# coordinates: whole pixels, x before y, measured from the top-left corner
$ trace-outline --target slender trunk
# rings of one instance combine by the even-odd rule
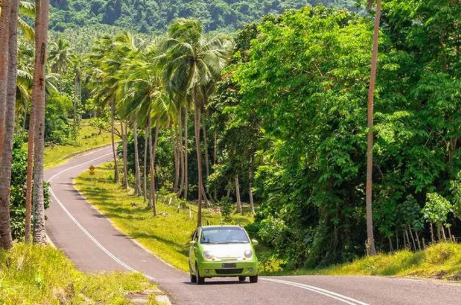
[[[240,191],[239,182],[239,178],[237,174],[235,177],[236,199],[237,201],[237,211],[243,215],[243,211],[241,201]]]
[[[39,76],[40,64],[39,58],[39,54],[40,53],[36,52],[35,57],[35,63],[33,81],[33,91],[29,121],[28,149],[27,168],[26,195],[26,202],[25,231],[25,242],[30,243],[31,216],[32,206],[32,178],[33,168],[35,137],[36,105],[38,98],[37,94],[38,90],[35,89],[35,85]],[[36,7],[35,29],[40,28],[40,20],[39,16],[40,8],[40,0],[35,0]],[[35,44],[40,46],[40,35],[35,35]]]
[[[447,240],[445,232],[443,225],[439,228],[441,228],[441,230],[444,241],[448,241]]]
[[[389,249],[391,253],[394,252],[393,247],[392,240],[389,236],[388,238],[389,245]]]
[[[150,116],[149,114],[148,120],[149,140],[149,158],[150,162],[149,163],[150,181],[149,188],[148,205],[148,209],[152,209],[152,205],[153,191],[151,187],[152,185],[151,181],[152,179],[152,170],[153,166],[152,161],[153,161],[152,157],[152,133],[151,135],[152,127],[152,120]]]
[[[435,240],[433,229],[433,225],[431,222],[430,226],[431,240],[432,244],[433,242],[434,244]]]
[[[138,119],[134,118],[133,129],[134,148],[135,158],[135,195],[137,196],[141,196],[142,192],[141,193],[140,176],[139,155],[138,148],[138,139],[137,124],[137,120]]]
[[[119,179],[118,164],[115,146],[115,135],[114,131],[115,117],[115,100],[113,100],[111,104],[111,134],[112,146],[114,162],[114,173],[115,183],[119,183],[120,181]]]
[[[252,167],[251,165],[252,161],[250,161],[249,172],[249,197],[251,210],[251,214],[254,215],[255,215],[255,211],[254,204],[252,188]]]
[[[217,133],[215,130],[214,135],[214,144],[213,161],[213,165],[216,165],[217,163]],[[214,199],[216,202],[218,201],[217,196],[217,189],[215,186],[213,194],[214,198]]]
[[[185,111],[185,127],[184,125],[185,130],[184,149],[184,155],[185,153],[184,160],[184,199],[187,200],[188,198],[188,149],[188,110],[186,106]]]
[[[36,29],[36,35],[40,35],[40,44],[36,46],[39,57],[40,65],[39,63],[40,70],[37,76],[36,82],[34,90],[38,90],[37,94],[36,107],[35,141],[34,154],[34,172],[33,176],[34,180],[33,187],[34,213],[33,238],[34,243],[39,244],[46,244],[45,219],[44,196],[44,147],[45,125],[45,89],[46,57],[48,33],[49,11],[49,0],[42,0],[40,10],[40,28]]]
[[[405,234],[404,237],[406,237],[405,246],[406,244],[407,248],[411,250],[411,243],[409,237],[408,232],[405,228],[404,233]]]
[[[121,123],[122,140],[123,148],[123,174],[124,172],[123,181],[123,186],[126,190],[127,189],[129,188],[128,179],[128,160],[127,153],[128,155],[127,148],[127,139],[128,127],[126,121],[124,125],[123,120]]]
[[[197,227],[201,226],[202,222],[202,188],[200,187],[202,184],[202,162],[200,144],[200,113],[201,111],[198,102],[198,95],[197,88],[195,85],[194,90],[194,118],[195,132],[196,144],[197,160],[198,182],[198,210],[197,223]]]
[[[203,136],[204,142],[205,163],[206,175],[205,179],[209,177],[210,173],[209,164],[208,147],[207,142],[207,136],[206,125],[205,116],[203,116],[202,121]]]
[[[205,189],[203,183],[201,184],[202,194],[202,199],[203,197],[205,207],[207,208],[209,207],[209,203]]]
[[[149,126],[146,126],[145,130],[145,134],[144,136],[145,140],[144,149],[144,159],[143,178],[143,190],[144,190],[143,194],[144,202],[147,201],[147,164],[148,142],[150,131],[148,130]]]
[[[182,108],[180,108],[179,111],[178,115],[179,127],[179,147],[180,171],[181,176],[180,178],[179,189],[177,193],[178,197],[180,197],[183,191],[185,182],[185,166],[183,140],[183,135],[182,137],[183,132],[182,115]]]
[[[11,15],[10,13],[11,5],[11,0],[2,0],[0,4],[2,13],[0,19],[0,42],[1,40],[0,49],[0,152],[3,152],[4,134],[5,130],[7,95],[8,64],[9,58],[9,39],[10,37],[9,32],[10,28],[9,23]],[[0,160],[1,162],[1,155]]]
[[[398,229],[396,232],[396,247],[397,247],[396,249],[397,251],[400,250],[399,238]]]
[[[175,180],[174,184],[173,191],[175,194],[178,190],[179,180],[179,165],[177,143],[175,132],[175,128],[172,123],[170,127],[171,142],[173,151],[173,158],[175,170]]]
[[[377,4],[376,17],[374,29],[374,33],[371,68],[371,75],[368,99],[368,128],[367,167],[366,192],[367,228],[367,255],[376,255],[373,227],[372,197],[372,182],[373,160],[373,118],[374,96],[376,77],[377,70],[378,44],[381,10],[381,0],[378,0]]]
[[[19,5],[19,0],[11,0],[10,24],[9,31],[10,32],[8,72],[7,96],[6,113],[9,120],[6,119],[4,139],[1,162],[0,177],[0,248],[8,249],[12,247],[12,241],[9,210],[10,200],[11,172],[12,162],[12,153],[14,133],[15,113],[16,96],[17,60],[17,24]]]
[[[414,250],[416,251],[417,249],[415,240],[413,235],[412,230],[410,225],[408,225],[409,233],[411,237],[412,242]]]
[[[155,132],[154,144],[152,150],[153,148],[151,155],[152,155],[151,164],[151,177],[150,184],[151,196],[153,204],[152,205],[153,211],[153,215],[157,217],[157,201],[156,197],[155,180],[155,166],[156,150],[158,142],[158,137],[160,125],[160,120],[161,119],[157,118]]]

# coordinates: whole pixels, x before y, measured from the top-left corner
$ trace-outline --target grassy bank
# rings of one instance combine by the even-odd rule
[[[432,278],[456,281],[461,281],[461,244],[445,243],[441,243],[429,246],[425,251],[413,252],[406,250],[396,252],[392,254],[380,254],[376,256],[359,259],[351,263],[329,267],[324,269],[312,270],[299,270],[289,273],[298,275],[305,274],[330,275],[368,275],[391,276],[406,276]]]
[[[142,295],[151,304],[158,304],[155,299],[156,287],[140,274],[115,272],[110,274],[89,275],[76,270],[72,262],[59,251],[51,247],[33,246],[22,244],[16,244],[13,250],[5,251],[0,250],[0,304],[125,304],[131,304],[129,296]]]
[[[95,175],[91,177],[87,171],[75,179],[76,188],[82,192],[89,202],[110,219],[122,232],[138,241],[158,257],[180,269],[188,271],[187,261],[190,237],[196,226],[196,218],[195,207],[184,202],[179,202],[167,196],[160,198],[158,205],[159,216],[153,217],[152,210],[148,210],[142,198],[137,197],[112,182],[113,170],[109,163],[95,169]],[[203,209],[203,223],[218,224],[222,222],[221,214],[215,209]],[[233,223],[248,224],[251,220],[251,216],[247,215],[233,214]]]
[[[64,163],[69,159],[79,153],[92,149],[107,145],[111,143],[111,138],[110,133],[103,131],[100,133],[99,129],[89,125],[88,120],[83,120],[78,137],[74,144],[66,145],[46,146],[44,156],[45,168],[48,169]]]

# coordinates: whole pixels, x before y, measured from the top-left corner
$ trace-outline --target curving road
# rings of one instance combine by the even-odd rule
[[[383,304],[432,304],[457,305],[461,304],[461,285],[427,282],[429,281],[374,277],[358,277],[348,276],[340,277],[318,276],[260,277],[259,284],[238,283],[237,279],[208,280],[206,285],[200,286],[189,283],[189,275],[166,264],[155,257],[132,240],[116,230],[108,220],[98,212],[74,189],[72,179],[92,165],[97,165],[111,160],[111,147],[105,147],[75,158],[65,165],[46,171],[46,179],[52,183],[52,201],[47,213],[47,233],[56,246],[75,262],[79,269],[88,272],[123,270],[139,271],[159,285],[169,296],[172,304],[208,304],[212,305],[225,304],[262,304],[266,305],[279,304]]]

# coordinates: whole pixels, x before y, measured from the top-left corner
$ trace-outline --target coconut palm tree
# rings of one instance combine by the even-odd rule
[[[373,162],[373,118],[374,96],[376,77],[377,72],[378,42],[380,25],[381,11],[381,0],[377,0],[376,14],[375,19],[373,43],[371,67],[371,73],[368,97],[368,128],[367,161],[366,199],[367,229],[367,255],[375,255],[376,253],[374,238],[373,225],[372,198],[372,184]],[[368,0],[368,4],[369,10],[373,6],[374,0]]]
[[[51,65],[51,71],[54,73],[64,74],[69,67],[73,65],[73,60],[74,56],[71,48],[69,43],[60,38],[56,41],[51,43],[50,48],[49,56],[49,60]]]
[[[181,19],[174,20],[168,30],[169,37],[163,44],[164,55],[161,61],[163,65],[163,75],[166,88],[170,94],[176,94],[185,98],[191,97],[194,104],[194,118],[198,175],[198,218],[197,225],[201,226],[202,190],[202,164],[200,148],[200,132],[201,112],[204,100],[200,98],[201,88],[205,87],[218,78],[222,70],[227,63],[232,49],[232,43],[226,36],[220,35],[212,37],[206,37],[203,32],[203,28],[199,20],[195,19]]]
[[[49,0],[36,0],[36,8],[39,22],[36,25],[36,46],[34,76],[34,86],[33,101],[35,117],[34,161],[33,206],[34,210],[33,239],[34,243],[41,244],[46,244],[45,221],[44,196],[44,142],[45,120],[45,102],[46,56],[42,56],[47,53],[48,41],[49,7]]]

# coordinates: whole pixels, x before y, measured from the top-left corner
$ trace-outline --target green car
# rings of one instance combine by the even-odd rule
[[[258,279],[259,265],[257,257],[253,246],[257,245],[257,241],[250,239],[245,229],[239,226],[203,226],[196,229],[192,237],[190,244],[189,261],[191,282],[201,284],[205,283],[205,278],[220,277],[238,277],[239,281],[244,282],[248,276],[251,283],[257,283]]]

